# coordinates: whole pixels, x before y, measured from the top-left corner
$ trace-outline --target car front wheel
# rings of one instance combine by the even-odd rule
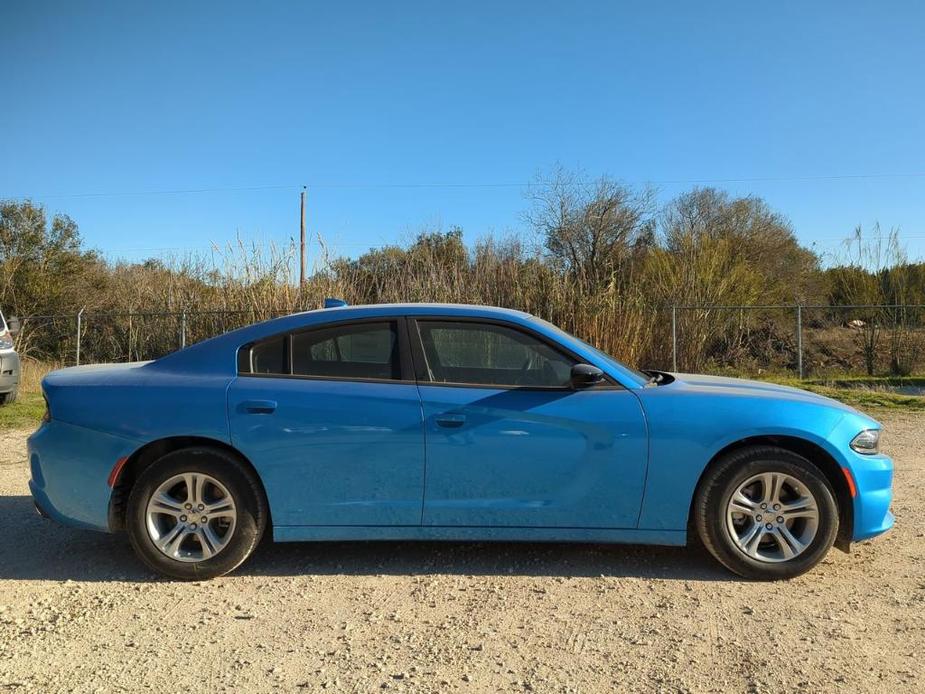
[[[266,524],[267,511],[263,493],[251,471],[236,458],[221,451],[207,448],[189,448],[167,454],[142,471],[129,494],[126,522],[130,543],[143,562],[156,571],[173,578],[192,580],[212,578],[228,573],[245,561],[259,542]]]
[[[708,473],[700,485],[694,508],[695,523],[702,542],[718,561],[734,572],[746,578],[768,580],[791,578],[810,570],[825,556],[833,544],[838,531],[838,508],[832,488],[822,472],[807,459],[788,450],[769,446],[756,446],[735,451],[721,459]]]

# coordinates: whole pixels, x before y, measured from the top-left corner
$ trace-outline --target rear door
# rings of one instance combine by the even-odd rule
[[[255,465],[266,487],[275,526],[377,526],[420,525],[424,477],[423,423],[419,396],[413,378],[403,318],[366,320],[333,324],[273,337],[242,350],[238,376],[228,390],[228,410],[233,442]]]
[[[646,422],[636,395],[613,382],[576,390],[570,386],[570,369],[578,360],[560,347],[521,326],[485,321],[421,318],[410,325],[425,421],[427,468],[423,524],[434,526],[554,527],[581,528],[636,528],[644,485],[648,450]]]

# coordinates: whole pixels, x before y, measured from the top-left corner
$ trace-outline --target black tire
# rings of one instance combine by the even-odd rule
[[[168,577],[184,580],[196,580],[209,579],[229,573],[243,563],[251,554],[263,535],[268,517],[266,498],[259,482],[249,468],[232,455],[217,449],[198,447],[179,450],[165,455],[143,470],[134,484],[129,495],[126,516],[126,527],[131,545],[139,557],[149,568]],[[226,546],[212,557],[196,562],[187,562],[169,557],[156,547],[147,530],[146,511],[149,500],[158,487],[172,477],[189,472],[205,474],[220,482],[233,498],[237,514],[232,534]]]
[[[809,460],[788,450],[771,446],[754,446],[735,451],[720,459],[707,473],[699,485],[693,508],[694,522],[699,538],[712,555],[729,570],[746,578],[758,580],[773,580],[788,579],[807,572],[822,560],[834,543],[838,531],[839,515],[835,494],[824,474]],[[792,476],[813,495],[818,511],[818,525],[813,538],[802,552],[791,558],[775,562],[758,560],[745,553],[734,541],[726,522],[728,503],[738,487],[754,476],[764,472],[774,472]]]

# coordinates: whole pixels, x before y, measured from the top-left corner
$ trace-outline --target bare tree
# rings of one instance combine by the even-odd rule
[[[586,180],[579,174],[569,172],[559,167],[548,177],[538,179],[527,193],[533,204],[525,219],[541,237],[549,255],[575,277],[586,292],[593,292],[613,282],[624,283],[633,263],[654,241],[654,191],[648,188],[637,190],[604,176],[594,180]]]

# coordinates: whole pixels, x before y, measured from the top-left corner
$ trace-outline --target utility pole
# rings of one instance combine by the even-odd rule
[[[672,345],[672,370],[676,373],[678,370],[678,363],[677,358],[678,354],[677,327],[677,306],[673,304],[671,312],[671,323]]]
[[[304,185],[301,194],[301,213],[300,236],[300,289],[304,289],[306,278],[306,248],[305,225],[305,213],[306,187]]]

